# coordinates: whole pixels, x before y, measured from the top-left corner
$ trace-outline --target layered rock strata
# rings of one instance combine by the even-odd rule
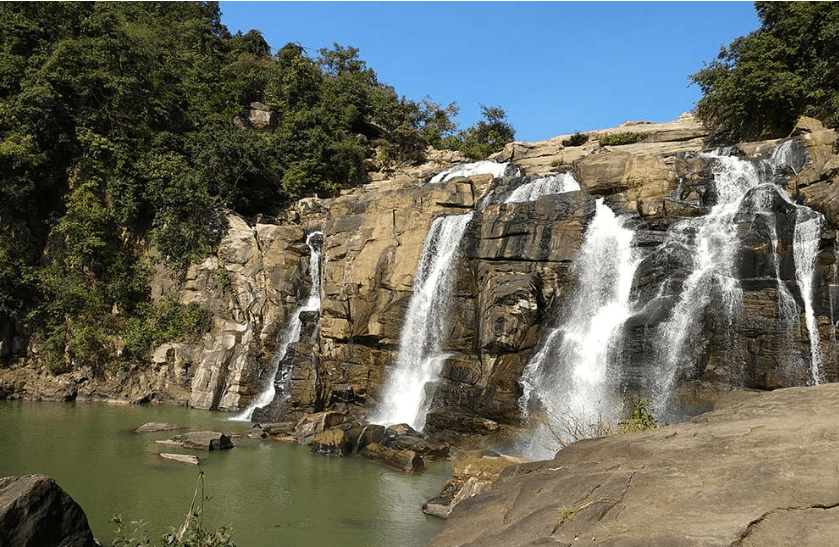
[[[707,214],[717,200],[713,161],[701,154],[707,134],[689,114],[668,124],[630,122],[616,129],[591,133],[588,143],[578,147],[564,145],[565,136],[537,143],[511,143],[493,159],[515,163],[523,174],[477,175],[431,183],[432,175],[465,160],[455,153],[429,151],[428,163],[391,171],[370,171],[370,183],[330,199],[307,198],[297,202],[272,223],[249,223],[233,214],[228,217],[228,231],[215,255],[190,267],[183,281],[159,267],[153,280],[153,298],[173,293],[184,304],[196,302],[212,310],[212,328],[199,343],[169,343],[155,349],[150,366],[97,376],[85,369],[57,377],[33,367],[19,366],[0,370],[0,396],[68,400],[79,398],[166,402],[208,409],[241,410],[258,395],[290,315],[310,289],[306,234],[322,230],[321,310],[304,318],[301,337],[283,356],[290,380],[290,396],[254,413],[260,422],[297,422],[302,416],[327,410],[369,410],[377,406],[383,383],[398,355],[398,343],[426,233],[436,217],[475,211],[461,246],[444,335],[446,358],[439,381],[427,389],[433,400],[425,432],[444,436],[448,430],[495,435],[521,423],[522,370],[559,321],[578,282],[574,261],[600,198],[635,230],[633,243],[641,260],[632,290],[637,309],[625,325],[620,353],[621,383],[629,392],[648,389],[655,333],[660,331],[690,270],[690,253],[661,247],[680,222]],[[824,215],[813,273],[812,307],[819,338],[820,382],[835,381],[839,375],[839,346],[836,341],[839,300],[836,231],[839,215],[836,199],[837,133],[805,118],[792,136],[799,159],[793,161],[786,196],[775,194],[767,205],[772,218],[744,209],[737,218],[736,282],[742,290],[741,304],[731,317],[712,304],[696,320],[701,329],[689,337],[689,364],[678,371],[683,398],[713,398],[715,390],[736,387],[773,388],[807,383],[811,343],[793,256],[795,213],[801,203]],[[581,189],[519,203],[505,203],[505,197],[534,178],[570,171]],[[622,132],[646,133],[641,143],[602,147],[597,137]],[[740,144],[738,155],[766,156],[778,142]]]

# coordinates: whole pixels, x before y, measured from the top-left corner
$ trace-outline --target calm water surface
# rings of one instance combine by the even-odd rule
[[[359,457],[333,458],[312,455],[306,447],[234,437],[235,449],[219,452],[198,452],[205,475],[205,528],[232,524],[234,540],[239,547],[312,546],[419,547],[427,544],[442,522],[421,512],[421,504],[438,493],[451,472],[449,463],[436,464],[420,476],[398,473]],[[189,508],[198,475],[196,467],[163,460],[157,453],[180,451],[155,444],[155,439],[167,438],[177,431],[137,435],[131,431],[146,422],[165,422],[229,432],[246,430],[251,424],[227,421],[229,414],[160,406],[119,406],[90,403],[44,403],[0,401],[0,476],[40,473],[51,476],[84,508],[94,533],[104,547],[111,544],[115,529],[111,517],[120,512],[124,522],[143,519],[154,540],[170,526],[181,525]]]

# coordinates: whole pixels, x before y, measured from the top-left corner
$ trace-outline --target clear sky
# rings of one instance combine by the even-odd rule
[[[670,121],[694,107],[701,94],[697,86],[689,86],[689,75],[700,70],[734,39],[756,30],[760,26],[752,2],[222,2],[222,20],[231,32],[259,29],[268,43],[276,50],[289,42],[301,43],[314,58],[318,49],[338,44],[360,48],[360,57],[377,72],[379,80],[395,87],[397,92],[417,102],[427,95],[444,106],[454,101],[462,108],[457,119],[462,129],[480,119],[479,104],[502,107],[516,130],[516,140],[538,141],[562,134],[613,127],[629,120]]]

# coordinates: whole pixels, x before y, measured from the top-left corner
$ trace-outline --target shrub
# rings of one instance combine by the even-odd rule
[[[629,433],[657,429],[659,425],[654,415],[650,399],[645,398],[638,401],[632,405],[632,411],[629,418],[619,423],[619,433]]]
[[[645,139],[648,134],[644,132],[622,132],[608,135],[604,135],[597,138],[601,146],[613,146],[631,144],[639,142]]]
[[[562,145],[566,147],[573,147],[580,146],[586,143],[589,139],[589,135],[584,133],[576,132],[569,138],[562,141]]]

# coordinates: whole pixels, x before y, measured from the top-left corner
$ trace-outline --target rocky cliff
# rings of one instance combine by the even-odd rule
[[[683,350],[670,373],[683,401],[713,398],[716,391],[739,387],[768,389],[838,380],[839,356],[836,334],[839,305],[836,228],[839,223],[837,134],[808,119],[801,121],[784,149],[790,154],[766,179],[782,183],[786,191],[751,189],[738,203],[727,239],[736,243],[730,258],[731,272],[716,273],[717,280],[694,281],[701,227],[685,221],[707,217],[722,199],[717,160],[705,153],[706,132],[689,114],[667,124],[630,122],[618,128],[594,133],[583,146],[572,146],[561,137],[537,143],[512,143],[492,159],[507,166],[492,173],[431,177],[466,161],[455,153],[429,151],[427,163],[388,171],[371,163],[368,184],[331,199],[304,198],[276,219],[251,223],[229,215],[228,231],[215,255],[190,267],[183,280],[159,267],[152,282],[154,299],[174,293],[182,303],[196,302],[212,309],[212,328],[199,343],[171,343],[155,349],[150,365],[97,377],[82,370],[57,377],[33,367],[18,366],[0,371],[0,392],[30,398],[99,398],[163,402],[234,411],[247,407],[269,382],[270,363],[293,312],[310,291],[308,233],[322,231],[320,313],[304,318],[301,338],[284,357],[291,397],[260,420],[281,422],[326,409],[375,408],[398,355],[400,336],[426,236],[435,217],[473,211],[452,276],[453,287],[442,335],[445,358],[439,378],[426,389],[432,401],[426,430],[497,431],[499,426],[522,423],[523,371],[557,325],[567,320],[570,299],[582,281],[575,263],[600,199],[634,232],[632,244],[637,262],[632,285],[632,309],[609,360],[619,364],[616,383],[622,392],[645,393],[657,387],[664,332],[670,330],[688,284],[718,287],[696,295],[706,304],[685,322],[695,326],[681,335]],[[803,283],[794,250],[803,246],[798,215],[813,214],[815,258],[809,281]],[[579,188],[516,199],[512,195],[552,176],[572,176]],[[774,141],[742,144],[731,154],[747,158],[767,157],[780,149]],[[599,135],[645,132],[642,142],[618,146],[601,146]],[[737,298],[729,303],[723,278],[731,279]]]

